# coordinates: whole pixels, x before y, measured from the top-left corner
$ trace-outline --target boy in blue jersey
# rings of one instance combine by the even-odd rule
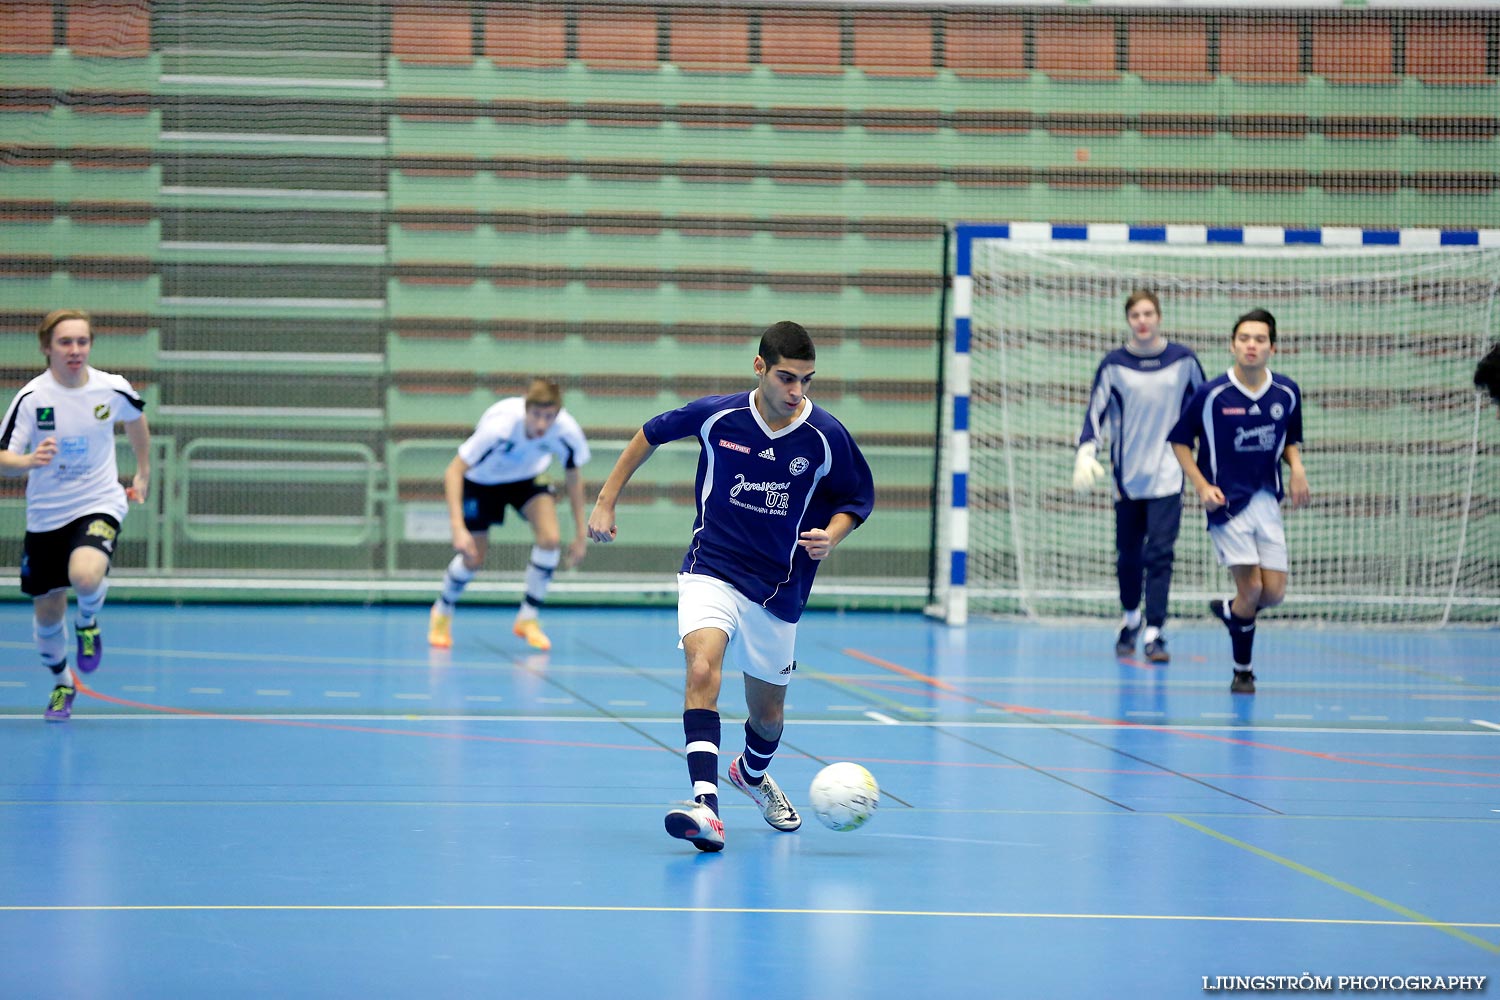
[[[1137,290],[1128,297],[1123,310],[1132,334],[1124,346],[1108,352],[1096,371],[1076,455],[1073,482],[1076,492],[1087,492],[1105,472],[1095,455],[1101,438],[1108,438],[1114,478],[1118,587],[1124,617],[1114,647],[1117,656],[1132,656],[1143,624],[1140,602],[1145,591],[1144,654],[1151,662],[1164,663],[1170,660],[1164,629],[1182,505],[1183,474],[1165,437],[1181,416],[1183,405],[1205,378],[1200,363],[1191,348],[1168,341],[1162,334],[1159,299],[1149,290]]]
[[[1270,371],[1267,365],[1276,348],[1276,320],[1269,312],[1258,308],[1241,316],[1232,330],[1231,349],[1236,363],[1227,373],[1208,382],[1195,393],[1169,437],[1181,467],[1197,491],[1206,512],[1210,535],[1221,565],[1229,567],[1237,590],[1232,599],[1210,601],[1210,609],[1229,629],[1234,667],[1232,693],[1255,693],[1252,653],[1257,611],[1281,604],[1287,585],[1288,558],[1279,503],[1286,495],[1294,508],[1307,503],[1311,494],[1299,451],[1302,438],[1302,393],[1294,381]],[[1284,491],[1280,466],[1284,461],[1289,468],[1289,480]],[[1201,442],[1196,463],[1191,452],[1195,441]]]
[[[743,672],[748,718],[745,724],[745,751],[730,763],[729,780],[755,802],[771,827],[788,833],[800,827],[801,817],[767,772],[782,735],[786,687],[795,668],[795,632],[820,562],[872,512],[875,492],[869,467],[848,430],[806,396],[814,372],[815,348],[806,329],[783,320],[764,331],[753,365],[758,385],[751,391],[703,398],[650,419],[627,445],[600,491],[587,527],[591,540],[608,544],[618,535],[615,507],[628,480],[662,443],[693,436],[701,448],[695,483],[696,514],[690,543],[679,573],[678,629],[686,659],[685,752],[694,801],[666,813],[666,832],[705,851],[723,850],[724,830],[718,814],[717,773],[721,729],[717,703],[725,655]]]

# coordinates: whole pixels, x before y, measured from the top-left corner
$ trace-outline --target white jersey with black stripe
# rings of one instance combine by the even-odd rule
[[[475,484],[496,485],[530,480],[545,472],[555,457],[561,461],[565,469],[584,466],[592,456],[581,426],[566,409],[560,409],[554,422],[544,434],[537,438],[527,438],[525,426],[525,402],[523,397],[509,397],[496,402],[484,412],[472,434],[459,448],[458,455],[469,467],[464,477]]]
[[[74,389],[61,385],[48,370],[30,381],[11,402],[0,429],[0,447],[22,456],[49,437],[56,439],[58,451],[50,464],[29,470],[27,486],[27,531],[38,532],[54,530],[90,513],[105,513],[123,523],[128,507],[116,460],[115,424],[139,420],[146,405],[124,377],[88,366],[85,382]]]

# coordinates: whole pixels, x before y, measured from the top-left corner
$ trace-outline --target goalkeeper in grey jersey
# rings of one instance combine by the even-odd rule
[[[1149,661],[1162,663],[1170,661],[1164,631],[1174,554],[1182,507],[1183,473],[1166,439],[1187,401],[1205,378],[1200,363],[1191,348],[1170,342],[1160,333],[1161,313],[1158,299],[1151,291],[1137,290],[1126,300],[1124,312],[1132,334],[1127,342],[1106,354],[1094,377],[1076,456],[1073,485],[1080,493],[1088,491],[1106,472],[1096,456],[1101,440],[1107,440],[1114,481],[1118,584],[1124,617],[1116,642],[1116,656],[1132,656],[1144,623],[1144,652]],[[1140,605],[1145,596],[1144,622]]]

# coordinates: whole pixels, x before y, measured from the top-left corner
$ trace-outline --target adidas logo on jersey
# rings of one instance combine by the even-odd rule
[[[769,447],[758,453],[758,457],[774,461],[776,457],[772,447]]]
[[[1261,415],[1261,410],[1258,404],[1250,406],[1248,413],[1251,415]]]

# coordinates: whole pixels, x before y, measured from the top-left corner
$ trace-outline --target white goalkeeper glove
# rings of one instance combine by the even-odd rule
[[[1097,443],[1092,441],[1084,444],[1078,448],[1072,480],[1075,491],[1080,494],[1089,492],[1097,480],[1105,475],[1105,469],[1096,459]]]

